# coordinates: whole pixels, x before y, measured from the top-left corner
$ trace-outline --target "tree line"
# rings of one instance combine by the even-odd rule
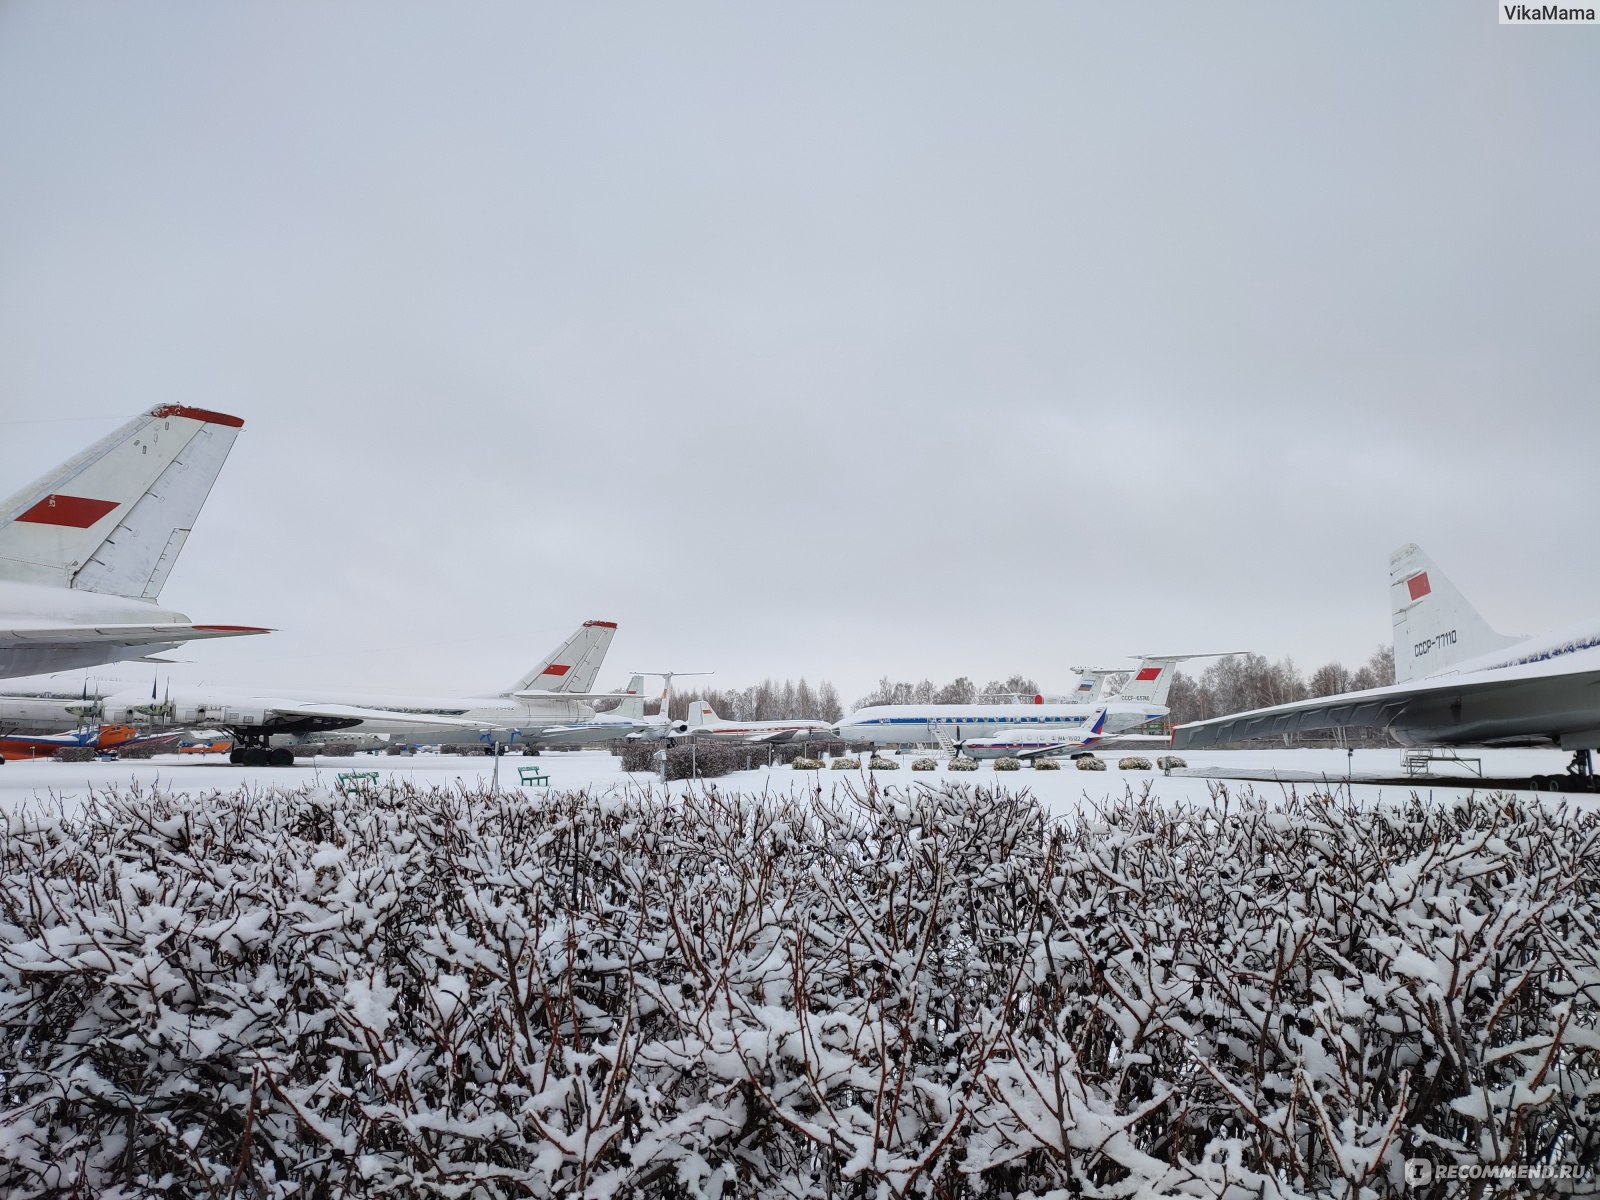
[[[696,699],[706,700],[718,716],[728,720],[747,721],[798,719],[837,721],[844,713],[836,688],[831,682],[824,680],[814,686],[802,676],[798,681],[790,679],[777,682],[769,678],[746,688],[724,689],[699,687],[675,691],[671,699],[669,718],[679,720],[687,719],[689,702]],[[646,712],[659,713],[659,702],[647,705]]]

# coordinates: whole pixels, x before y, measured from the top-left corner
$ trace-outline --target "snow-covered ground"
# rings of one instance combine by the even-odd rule
[[[1106,772],[1082,773],[1066,762],[1060,771],[996,772],[988,761],[976,772],[911,772],[912,754],[899,759],[901,770],[872,773],[883,787],[937,784],[947,780],[1030,789],[1052,811],[1063,812],[1147,786],[1161,800],[1204,799],[1219,780],[1245,780],[1258,794],[1348,783],[1356,800],[1406,796],[1413,790],[1425,793],[1449,780],[1471,784],[1467,769],[1447,765],[1435,767],[1437,777],[1406,785],[1361,782],[1401,777],[1403,750],[1357,750],[1352,758],[1337,750],[1206,751],[1184,754],[1189,769],[1167,776],[1159,771],[1118,771],[1116,752],[1102,754]],[[408,757],[362,756],[305,760],[285,768],[231,766],[223,756],[167,755],[145,760],[82,763],[10,762],[0,769],[0,812],[38,805],[75,809],[92,790],[130,787],[196,794],[240,788],[334,787],[340,773],[377,771],[380,784],[405,781],[423,787],[489,787],[495,760],[483,757],[420,754]],[[499,786],[507,790],[518,789],[518,768],[535,765],[549,776],[551,788],[615,790],[662,786],[653,774],[622,772],[619,759],[604,751],[580,751],[529,757],[511,756],[500,760]],[[730,774],[713,782],[722,792],[779,793],[862,784],[866,771],[797,771],[785,765]],[[1484,773],[1491,778],[1563,773],[1569,756],[1553,750],[1488,750],[1462,753],[1482,758]],[[523,789],[533,800],[546,789],[532,785]]]

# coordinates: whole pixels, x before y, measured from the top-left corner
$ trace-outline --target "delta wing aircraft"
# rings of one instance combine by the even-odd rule
[[[288,746],[268,747],[270,737],[281,734],[299,737],[361,726],[362,732],[438,741],[441,731],[504,743],[554,724],[587,719],[595,715],[587,700],[615,694],[589,692],[616,629],[614,621],[588,621],[544,660],[507,689],[495,695],[468,697],[405,696],[326,692],[285,695],[266,690],[177,685],[162,691],[162,698],[119,683],[114,691],[85,683],[83,697],[57,697],[64,713],[110,722],[183,728],[204,727],[226,730],[234,740],[229,759],[236,764],[288,766],[294,761]],[[40,718],[40,695],[0,696],[0,723]]]
[[[243,423],[239,418],[202,409],[167,404],[145,413],[0,503],[0,677],[20,677],[138,658],[196,640],[264,633],[267,629],[237,625],[196,625],[183,613],[159,607],[156,601]]]
[[[1574,790],[1592,790],[1590,751],[1600,747],[1600,620],[1593,620],[1540,637],[1513,638],[1494,631],[1416,544],[1407,544],[1390,556],[1390,584],[1396,684],[1266,708],[1180,726],[1174,732],[1174,748],[1195,749],[1257,738],[1278,738],[1307,731],[1357,727],[1385,730],[1407,746],[1505,746],[1554,745],[1574,752],[1567,783]],[[1563,781],[1554,778],[1540,784],[1559,788]]]

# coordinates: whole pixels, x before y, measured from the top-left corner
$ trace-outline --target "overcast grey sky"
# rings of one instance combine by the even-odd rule
[[[1506,632],[1537,632],[1600,611],[1595,423],[1600,415],[1600,28],[1498,26],[1493,4],[851,4],[13,3],[0,5],[0,492],[8,492],[138,410],[169,401],[237,412],[247,425],[162,599],[203,621],[268,623],[279,635],[189,650],[191,679],[439,691],[509,682],[585,617],[621,622],[603,683],[633,667],[715,668],[721,687],[798,674],[834,679],[847,704],[881,676],[983,679],[1019,670],[1064,689],[1071,664],[1140,652],[1247,647],[1273,658],[1356,663],[1387,637],[1386,556],[1415,539]]]

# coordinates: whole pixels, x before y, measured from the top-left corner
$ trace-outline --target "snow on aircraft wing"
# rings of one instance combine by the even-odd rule
[[[397,724],[480,730],[503,728],[493,722],[406,711],[378,709],[344,704],[288,701],[284,702],[270,701],[263,705],[266,712],[286,716],[303,716],[389,722]]]
[[[1352,727],[1387,729],[1415,702],[1480,702],[1510,695],[1524,696],[1545,681],[1600,687],[1600,648],[1586,647],[1565,653],[1493,669],[1437,675],[1409,682],[1253,710],[1175,727],[1172,744],[1174,749],[1202,749],[1242,740],[1283,737],[1305,731]]]
[[[268,628],[224,625],[196,625],[185,623],[152,623],[143,624],[59,625],[27,624],[0,626],[0,646],[37,647],[49,645],[80,646],[92,644],[155,645],[225,637],[242,636],[273,632]]]

